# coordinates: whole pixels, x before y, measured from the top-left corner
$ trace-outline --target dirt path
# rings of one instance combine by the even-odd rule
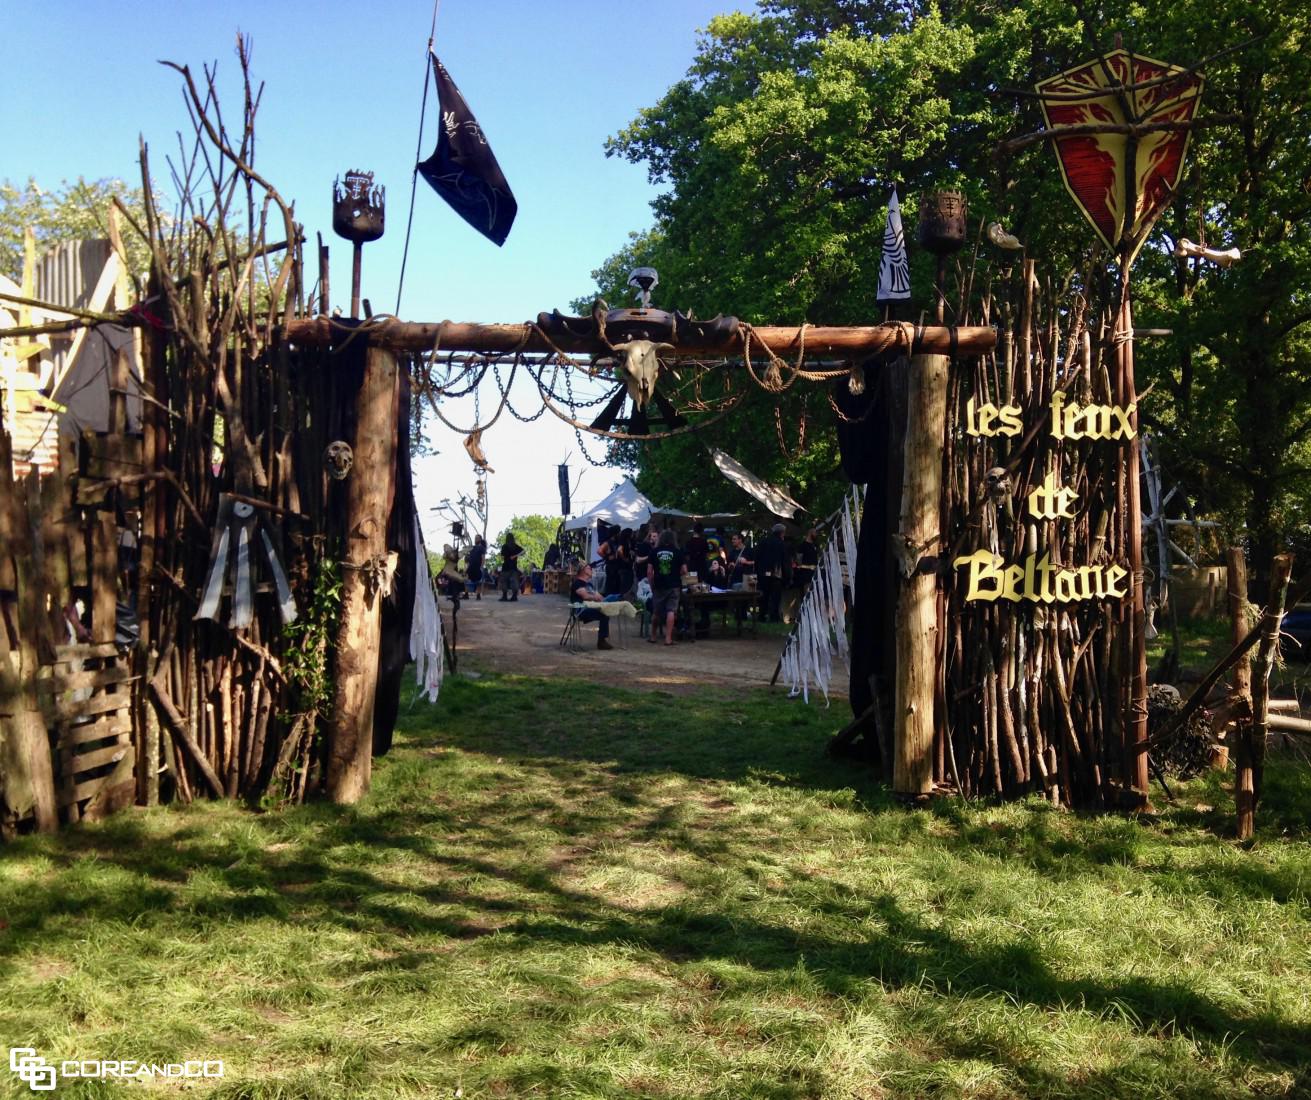
[[[767,687],[782,649],[784,639],[776,634],[736,637],[731,622],[725,629],[715,615],[710,639],[668,647],[650,644],[638,635],[637,619],[626,620],[622,631],[612,625],[611,640],[616,648],[605,652],[596,650],[596,624],[586,624],[581,648],[564,649],[558,645],[569,610],[562,596],[538,595],[521,597],[518,602],[503,602],[485,595],[482,600],[464,600],[459,613],[458,661],[461,671],[468,669],[548,676],[558,674],[622,683],[631,687],[679,691],[707,684]],[[830,694],[845,697],[845,676],[839,677]],[[449,637],[450,603],[443,600],[442,609]],[[786,684],[773,689],[782,697],[786,695]]]

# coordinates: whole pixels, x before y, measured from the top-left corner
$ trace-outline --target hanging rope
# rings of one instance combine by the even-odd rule
[[[417,187],[418,166],[422,152],[423,132],[431,68],[428,57],[432,54],[435,40],[435,28],[441,0],[434,0],[431,28],[424,59],[424,69],[425,73],[418,135],[415,158],[415,166],[412,172],[412,183],[402,261],[398,281],[397,302],[395,312],[398,317],[400,312],[403,286],[410,242]]]

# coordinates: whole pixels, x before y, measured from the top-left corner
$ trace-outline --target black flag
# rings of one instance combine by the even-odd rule
[[[561,502],[561,515],[567,517],[570,513],[571,509],[569,475],[569,469],[567,464],[560,464],[557,468],[558,484]]]
[[[439,195],[466,221],[499,246],[505,242],[517,212],[517,203],[476,119],[446,69],[434,54],[430,54],[435,74],[441,119],[437,146],[432,155],[418,164],[418,170]]]

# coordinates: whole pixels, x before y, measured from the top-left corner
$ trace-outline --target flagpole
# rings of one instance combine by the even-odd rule
[[[412,227],[412,223],[417,191],[418,165],[422,155],[423,132],[431,67],[429,59],[433,54],[433,48],[435,40],[435,29],[441,0],[434,0],[432,22],[424,60],[424,69],[425,75],[422,98],[418,138],[416,143],[415,166],[412,171],[412,183],[402,261],[398,282],[397,300],[394,314],[399,316]]]

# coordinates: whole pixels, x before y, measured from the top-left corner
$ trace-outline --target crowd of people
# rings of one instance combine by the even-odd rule
[[[673,528],[644,525],[638,529],[613,527],[602,531],[596,561],[579,563],[570,592],[577,602],[628,598],[644,604],[652,614],[649,641],[673,646],[682,589],[691,577],[712,591],[754,587],[760,592],[760,621],[781,623],[784,593],[790,588],[806,586],[818,562],[818,530],[810,529],[799,543],[789,543],[785,524],[776,524],[766,536],[753,545],[744,531],[732,531],[726,540],[697,521],[681,540]],[[709,609],[703,605],[695,629],[701,634],[709,629]],[[603,620],[599,612],[587,608],[584,621]],[[596,568],[604,569],[599,592],[593,584]],[[601,633],[599,648],[608,648],[605,633]]]
[[[645,606],[651,615],[650,642],[674,645],[683,587],[693,581],[713,591],[747,588],[759,591],[759,621],[781,623],[784,595],[789,588],[805,589],[818,564],[818,530],[811,528],[798,543],[789,541],[785,524],[776,523],[766,535],[753,543],[745,531],[710,532],[698,521],[681,539],[673,527],[644,524],[638,529],[602,526],[595,560],[580,557],[574,561],[569,591],[572,603],[585,604],[627,599]],[[464,556],[468,586],[475,599],[481,600],[484,586],[490,584],[502,602],[516,602],[523,589],[541,590],[539,577],[543,568],[559,568],[562,562],[559,545],[551,545],[542,564],[519,568],[524,551],[511,531],[498,550],[499,568],[489,571],[487,541],[480,535]],[[598,621],[598,649],[609,649],[609,618],[596,608],[586,607],[578,614],[582,622]],[[702,635],[709,629],[709,610],[703,604],[695,630]]]

